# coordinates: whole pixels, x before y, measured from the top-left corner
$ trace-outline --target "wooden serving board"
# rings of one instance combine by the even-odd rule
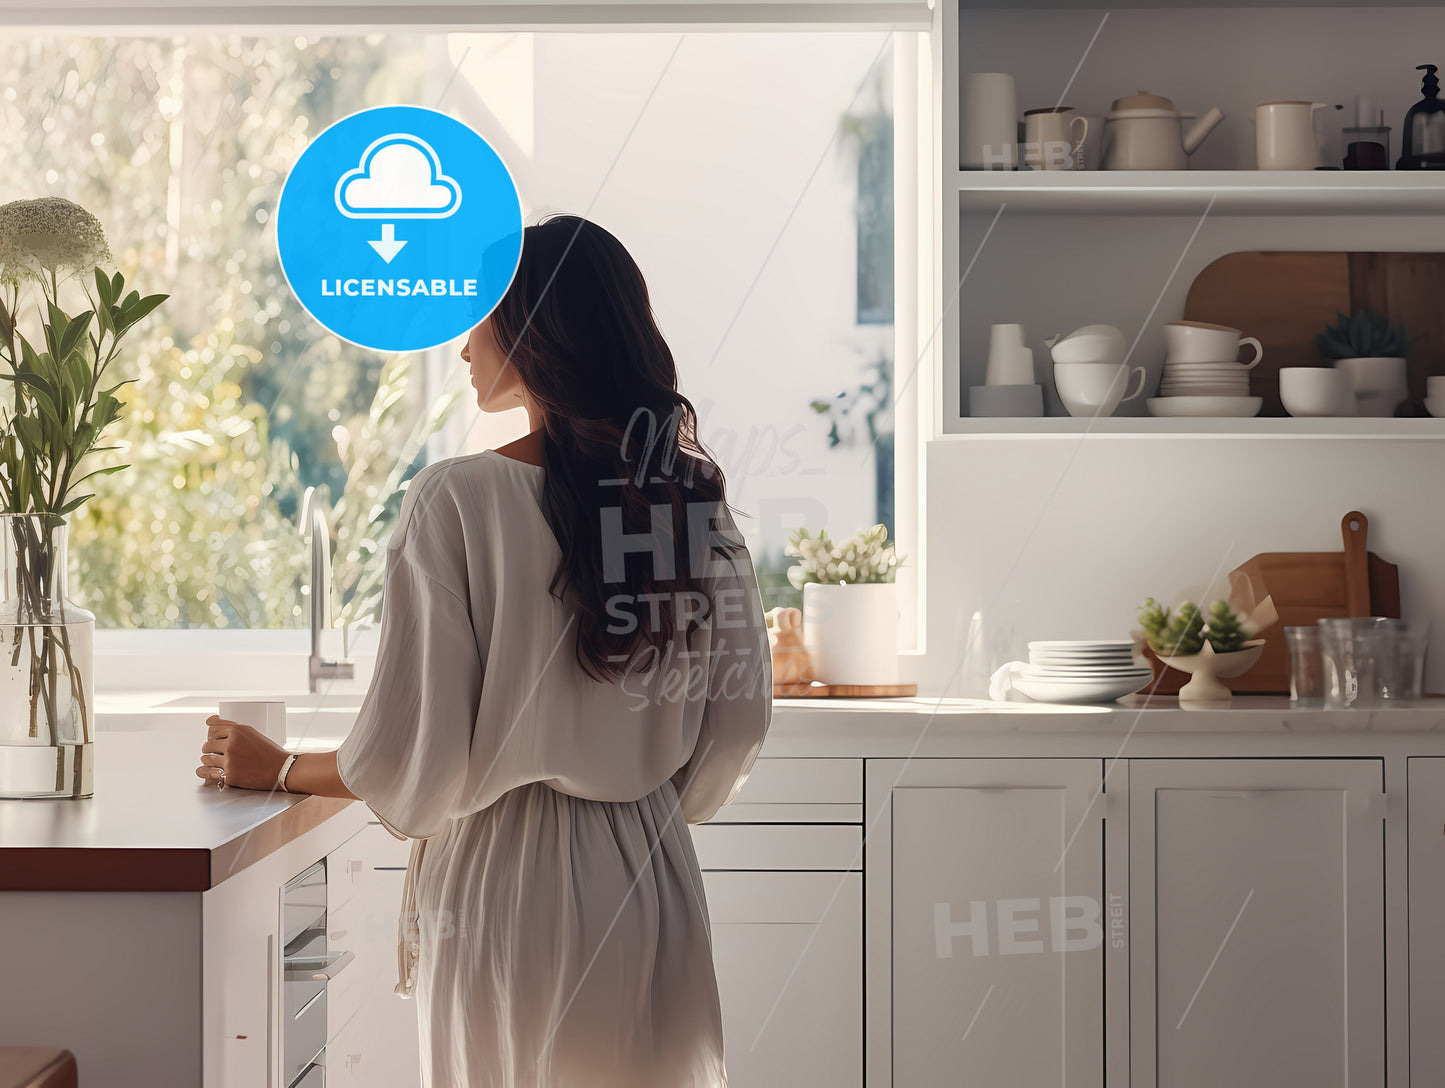
[[[879,698],[917,696],[917,683],[882,685],[832,685],[814,682],[803,684],[773,685],[773,698],[844,697],[855,698]]]
[[[1289,691],[1291,664],[1284,626],[1310,626],[1322,618],[1378,616],[1399,617],[1401,612],[1398,567],[1367,551],[1368,518],[1354,510],[1342,519],[1343,553],[1266,553],[1253,557],[1230,574],[1231,589],[1241,581],[1252,581],[1260,593],[1270,593],[1279,616],[1278,622],[1258,635],[1267,640],[1260,662],[1230,685],[1236,693],[1283,694]]]

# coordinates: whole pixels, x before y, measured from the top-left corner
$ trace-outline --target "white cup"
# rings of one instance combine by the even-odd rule
[[[1015,170],[1018,164],[1018,130],[1016,88],[1013,76],[1006,73],[969,73],[960,78],[960,168],[967,169]]]
[[[1061,401],[1072,417],[1110,416],[1121,403],[1136,398],[1143,392],[1147,378],[1145,368],[1139,365],[1131,369],[1123,365],[1102,363],[1061,363],[1054,366],[1055,387]],[[1133,392],[1126,395],[1126,389],[1137,375],[1138,383]]]
[[[1025,132],[1024,161],[1035,170],[1075,170],[1089,129],[1088,119],[1073,113],[1073,107],[1059,106],[1025,111]]]
[[[1427,397],[1445,399],[1445,376],[1431,376],[1426,378]]]
[[[287,738],[285,701],[262,700],[220,701],[217,714],[223,719],[252,727],[279,744],[285,744]]]
[[[990,345],[985,381],[986,386],[1027,385],[1035,383],[1032,349],[1024,345],[1024,326],[1017,324],[996,324],[991,326]]]
[[[1326,108],[1325,104],[1305,101],[1278,101],[1257,105],[1253,119],[1256,126],[1257,166],[1262,170],[1315,170],[1320,164],[1320,148],[1314,125],[1314,111]]]
[[[1327,417],[1347,414],[1344,409],[1347,401],[1353,398],[1353,384],[1348,374],[1343,371],[1320,367],[1286,367],[1279,370],[1279,385],[1281,402],[1292,417]]]
[[[1237,361],[1242,344],[1252,345],[1255,350],[1254,358],[1244,365],[1247,370],[1257,365],[1264,355],[1260,341],[1253,337],[1243,337],[1240,330],[1225,326],[1201,322],[1177,321],[1164,324],[1167,347],[1167,362],[1174,363]]]

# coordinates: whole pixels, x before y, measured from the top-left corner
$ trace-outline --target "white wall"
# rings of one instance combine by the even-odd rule
[[[866,447],[827,448],[827,423],[807,406],[859,382],[872,344],[892,344],[892,327],[859,327],[855,320],[855,242],[856,157],[834,138],[841,114],[871,102],[865,80],[876,59],[892,54],[886,31],[826,35],[761,33],[683,35],[562,33],[452,36],[447,48],[453,62],[471,49],[447,106],[493,140],[516,177],[528,222],[550,210],[587,214],[618,236],[642,267],[660,325],[676,357],[684,390],[699,410],[702,434],[729,477],[729,502],[757,518],[739,524],[752,545],[780,551],[787,528],[800,524],[848,532],[875,519],[872,457]],[[463,450],[496,446],[526,431],[522,414],[475,422],[467,409],[453,433],[471,430]]]

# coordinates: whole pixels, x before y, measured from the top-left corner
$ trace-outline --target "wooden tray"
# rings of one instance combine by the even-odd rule
[[[1257,635],[1267,641],[1259,662],[1246,673],[1225,683],[1237,694],[1289,694],[1291,666],[1284,626],[1311,626],[1320,618],[1376,616],[1397,617],[1401,614],[1398,567],[1367,551],[1368,518],[1358,511],[1351,511],[1342,518],[1343,551],[1338,553],[1265,553],[1254,556],[1228,575],[1232,594],[1244,585],[1252,585],[1256,600],[1269,593],[1279,616],[1277,622]],[[1155,671],[1155,680],[1146,691],[1161,695],[1176,694],[1189,677],[1182,672],[1162,666],[1154,652],[1146,647],[1145,654]]]
[[[804,684],[773,685],[773,698],[839,697],[858,698],[879,698],[917,696],[917,683],[882,685],[830,685],[817,682]]]

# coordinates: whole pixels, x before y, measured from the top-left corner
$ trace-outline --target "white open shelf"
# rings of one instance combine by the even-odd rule
[[[1185,171],[954,171],[962,212],[992,212],[1005,205],[1008,212],[1074,214],[1202,214],[1214,199],[1211,215],[1445,214],[1445,171]]]
[[[1092,436],[1185,437],[1224,435],[1264,438],[1352,438],[1386,440],[1403,439],[1445,439],[1445,418],[1302,418],[1280,417],[1231,418],[1162,418],[1133,416],[1096,419],[1051,416],[1026,418],[965,417],[944,438],[978,438],[1016,436],[1075,438]]]

